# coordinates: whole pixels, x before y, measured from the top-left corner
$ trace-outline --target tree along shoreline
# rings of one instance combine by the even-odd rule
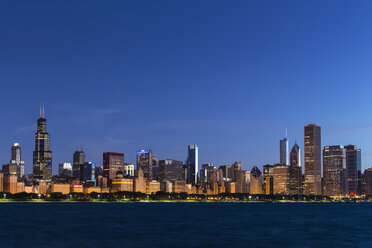
[[[6,193],[0,193],[0,203],[19,202],[34,202],[38,203],[43,202],[256,202],[279,203],[291,202],[312,203],[316,202],[323,203],[335,203],[372,202],[372,197],[368,196],[363,198],[341,198],[335,199],[327,196],[313,195],[308,196],[304,195],[284,195],[280,194],[274,195],[255,195],[239,193],[233,194],[226,193],[217,195],[204,195],[181,193],[171,193],[159,192],[149,195],[144,193],[136,192],[98,193],[94,192],[90,194],[76,193],[65,194],[60,193],[42,194],[26,193],[21,193],[14,194]]]

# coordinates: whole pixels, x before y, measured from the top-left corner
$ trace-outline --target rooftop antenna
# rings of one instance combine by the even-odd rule
[[[288,132],[287,127],[285,132],[286,138],[288,138]]]
[[[45,118],[45,107],[43,102],[42,111],[42,118]]]
[[[39,118],[43,117],[42,116],[42,105],[40,101],[40,107]]]

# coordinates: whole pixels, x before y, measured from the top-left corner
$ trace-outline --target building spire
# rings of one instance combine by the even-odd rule
[[[45,118],[45,107],[43,102],[42,111],[42,118]]]
[[[286,127],[285,136],[288,140],[288,131]]]

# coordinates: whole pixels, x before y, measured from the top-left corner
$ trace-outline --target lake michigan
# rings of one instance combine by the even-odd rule
[[[6,203],[0,205],[0,247],[112,247],[264,247],[372,247],[372,204],[272,203]]]

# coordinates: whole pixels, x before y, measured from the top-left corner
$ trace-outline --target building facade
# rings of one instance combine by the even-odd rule
[[[20,147],[19,143],[14,143],[11,149],[11,159],[10,164],[15,164],[17,168],[17,177],[19,182],[23,177],[24,175],[25,162],[22,159],[21,153],[22,155],[21,146]]]
[[[361,193],[361,150],[356,147],[357,146],[351,145],[347,145],[346,147],[345,145],[346,155],[346,194],[351,195],[360,195]]]
[[[287,138],[283,138],[285,139],[280,140],[280,163],[282,164],[289,165],[289,143]]]
[[[189,146],[188,147],[187,167],[187,183],[189,184],[196,185],[198,182],[198,149],[197,145],[191,145]]]
[[[138,150],[136,154],[137,160],[137,170],[142,170],[143,172],[144,177],[149,180],[152,180],[153,176],[153,159],[152,150],[150,149],[147,149],[143,150]]]
[[[52,151],[50,151],[50,136],[47,132],[47,122],[45,118],[44,111],[44,106],[40,113],[40,117],[37,122],[37,131],[35,134],[35,149],[33,153],[33,178],[35,181],[44,180],[50,181],[52,174]]]
[[[105,152],[107,153],[103,153],[103,176],[107,178],[110,184],[112,179],[117,178],[115,177],[119,174],[123,175],[124,173],[124,155],[123,153],[109,152]]]
[[[304,127],[305,163],[305,171],[304,176],[305,180],[304,185],[304,195],[321,195],[322,191],[321,164],[321,127],[314,124],[311,124]]]
[[[75,151],[73,155],[73,176],[76,178],[80,178],[81,176],[80,171],[81,167],[85,162],[85,152],[81,150],[79,151]]]
[[[346,153],[344,147],[339,145],[333,146],[325,146],[323,150],[323,195],[330,196],[343,196],[345,193],[345,181],[346,159],[345,161]]]

